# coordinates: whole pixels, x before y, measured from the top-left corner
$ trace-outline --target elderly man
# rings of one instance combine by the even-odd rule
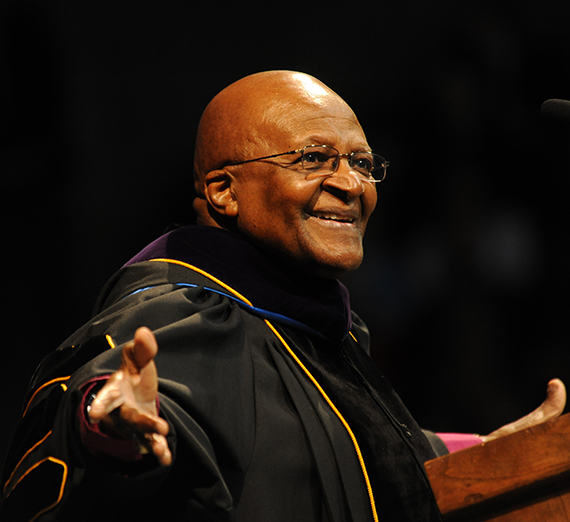
[[[371,152],[357,117],[339,96],[311,76],[285,70],[252,75],[231,85],[211,100],[200,122],[195,155],[196,212],[199,226],[178,228],[149,245],[112,278],[100,296],[95,317],[43,362],[34,376],[5,470],[4,520],[147,520],[312,522],[319,521],[433,521],[441,519],[422,466],[442,440],[422,432],[369,357],[367,328],[350,309],[347,290],[335,278],[361,265],[366,224],[376,204],[376,183],[384,179],[387,160]],[[499,434],[558,415],[566,401],[562,383],[553,380],[546,403],[529,418],[502,429]]]

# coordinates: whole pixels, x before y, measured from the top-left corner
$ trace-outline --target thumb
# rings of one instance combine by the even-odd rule
[[[158,352],[158,344],[152,331],[146,327],[139,327],[136,331],[133,339],[124,346],[123,351],[123,364],[129,373],[139,373],[144,368],[155,358]]]
[[[563,412],[566,404],[566,391],[565,386],[560,379],[553,379],[548,383],[547,392],[547,396],[543,403],[535,410],[529,414],[516,421],[506,425],[486,436],[481,437],[485,442],[512,433],[526,429],[556,418]]]

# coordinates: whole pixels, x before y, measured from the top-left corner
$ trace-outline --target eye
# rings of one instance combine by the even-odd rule
[[[367,175],[370,175],[374,168],[374,163],[373,156],[369,153],[354,153],[352,157],[351,164],[352,168],[360,173]]]
[[[329,156],[323,152],[319,151],[306,151],[303,156],[303,159],[306,164],[321,164],[326,162],[329,158]]]
[[[336,151],[332,148],[318,147],[306,147],[302,155],[303,167],[308,170],[314,170],[322,167],[334,159]]]

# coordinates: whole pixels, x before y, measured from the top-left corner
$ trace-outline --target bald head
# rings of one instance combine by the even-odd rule
[[[276,261],[285,262],[319,277],[336,277],[359,266],[363,253],[362,240],[368,219],[376,204],[375,184],[364,181],[349,159],[352,153],[371,150],[354,112],[336,93],[311,76],[289,71],[272,71],[249,76],[227,87],[210,102],[203,115],[198,130],[195,159],[195,183],[197,194],[194,203],[198,224],[224,228],[240,234],[249,241],[273,256]],[[315,145],[337,150],[344,158],[336,164],[334,172],[322,175],[305,169],[300,154],[288,154]]]
[[[290,71],[269,71],[248,76],[232,84],[219,93],[209,104],[203,113],[198,129],[194,162],[195,187],[198,196],[195,206],[199,221],[211,223],[211,209],[206,214],[207,204],[204,196],[205,178],[210,172],[221,168],[228,163],[242,161],[274,152],[282,152],[275,150],[273,144],[277,136],[281,136],[286,132],[295,132],[291,127],[291,122],[297,119],[301,119],[308,109],[334,104],[341,106],[346,110],[347,117],[356,119],[350,107],[333,91],[314,77],[302,73]]]

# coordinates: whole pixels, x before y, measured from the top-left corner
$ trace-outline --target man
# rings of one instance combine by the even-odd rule
[[[100,520],[373,521],[377,520],[432,521],[441,519],[422,466],[437,453],[368,356],[368,330],[350,310],[347,291],[335,278],[358,267],[363,257],[362,238],[376,202],[376,183],[384,178],[387,161],[371,152],[356,116],[340,97],[313,77],[285,70],[252,75],[229,86],[212,100],[200,121],[195,154],[195,209],[199,226],[176,229],[148,246],[113,277],[100,296],[95,317],[45,360],[35,374],[4,474],[5,520]],[[552,381],[546,403],[530,417],[503,429],[499,434],[559,415],[566,397],[561,382]]]

